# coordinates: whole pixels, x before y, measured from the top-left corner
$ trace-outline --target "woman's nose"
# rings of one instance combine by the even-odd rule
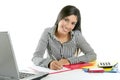
[[[71,23],[67,23],[66,28],[68,29],[72,29],[73,27],[73,25]]]
[[[70,21],[69,23],[68,21],[66,24],[66,28],[67,26],[69,28],[71,25]]]

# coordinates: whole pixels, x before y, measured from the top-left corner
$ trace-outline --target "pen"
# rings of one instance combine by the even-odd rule
[[[51,56],[54,60],[58,61],[57,60],[53,54],[51,54]]]
[[[118,63],[117,61],[117,63],[113,65],[113,67],[117,67]]]
[[[52,59],[57,61],[57,60],[54,55],[53,55],[50,47],[48,47],[49,51],[50,51],[50,55],[52,58]]]
[[[58,61],[54,55],[53,56],[52,52],[50,48],[48,48],[50,51],[50,55],[52,58],[54,60],[58,62]],[[63,66],[59,66],[57,65],[60,70],[61,68],[62,70]]]
[[[58,62],[58,61],[52,53],[51,56],[53,59],[54,60]],[[56,66],[60,69],[61,69],[64,67],[60,65],[60,62],[58,67],[58,65]],[[57,64],[58,64],[58,63],[57,62]]]
[[[118,71],[118,63],[114,64],[111,71],[108,72],[112,73],[117,73]]]

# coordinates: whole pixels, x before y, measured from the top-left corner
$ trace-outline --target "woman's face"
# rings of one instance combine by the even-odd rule
[[[73,30],[77,22],[77,16],[73,15],[68,16],[66,17],[59,21],[61,22],[58,23],[58,27],[57,32],[60,34],[65,35],[69,33],[69,32]]]

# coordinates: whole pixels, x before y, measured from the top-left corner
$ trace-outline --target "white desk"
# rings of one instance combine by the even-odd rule
[[[119,69],[119,73],[89,73],[85,72],[80,69],[73,70],[59,73],[53,74],[51,74],[40,80],[120,80],[120,64],[118,68]],[[37,66],[38,70],[48,72],[46,71],[50,72],[54,72],[50,70],[42,67],[40,67],[38,68]],[[27,66],[26,68],[22,68],[20,69],[25,69],[26,70],[27,69],[29,70],[28,71],[33,72],[35,72],[30,70],[32,69],[28,69],[28,68]],[[32,66],[35,67],[33,65],[29,65],[29,67]]]
[[[120,80],[120,73],[87,73],[85,72],[80,69],[76,69],[76,70],[69,71],[55,74],[51,74],[41,80]]]

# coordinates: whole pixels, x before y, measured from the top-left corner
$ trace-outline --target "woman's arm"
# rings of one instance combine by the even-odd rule
[[[96,56],[97,56],[93,49],[91,47],[87,42],[79,31],[76,31],[75,34],[77,47],[81,49],[81,50],[85,55],[77,57],[73,56],[73,57],[67,59],[69,60],[71,64],[82,62],[88,62],[96,60]]]
[[[48,41],[48,35],[49,37],[48,33],[48,29],[45,29],[40,39],[37,47],[35,52],[34,53],[32,60],[34,64],[40,66],[44,67],[48,67],[48,64],[53,60],[51,59],[47,57],[48,58],[43,58],[43,57],[45,53],[46,47],[47,49]]]

